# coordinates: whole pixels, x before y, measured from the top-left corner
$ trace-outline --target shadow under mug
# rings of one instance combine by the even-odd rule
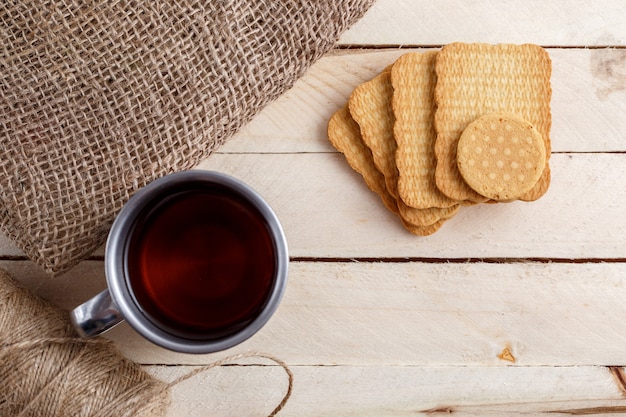
[[[71,320],[78,333],[85,338],[98,335],[125,320],[146,339],[170,350],[189,353],[208,353],[227,349],[251,337],[268,321],[277,308],[286,286],[289,259],[286,239],[278,218],[261,196],[247,185],[232,177],[212,171],[191,170],[165,176],[152,182],[133,195],[118,214],[109,232],[105,252],[105,271],[108,289],[71,311]]]

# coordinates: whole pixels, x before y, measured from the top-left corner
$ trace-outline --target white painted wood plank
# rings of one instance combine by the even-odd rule
[[[553,63],[553,71],[551,79],[553,92],[551,104],[552,110],[552,120],[551,139],[554,152],[599,152],[626,151],[626,86],[626,49],[604,49],[580,50],[550,49],[549,53]]]
[[[367,14],[340,38],[341,44],[422,45],[439,45],[456,41],[500,43],[534,43],[544,45],[575,46],[610,45],[626,45],[626,17],[623,3],[617,0],[608,1],[596,0],[554,0],[504,1],[476,0],[469,2],[461,2],[453,0],[432,1],[426,0],[377,0]]]
[[[220,148],[218,152],[331,152],[335,151],[328,142],[326,130],[328,120],[333,113],[346,103],[347,99],[354,88],[361,83],[372,78],[388,65],[409,50],[397,50],[365,51],[361,50],[349,51],[334,51],[317,61],[302,78],[298,80],[292,88],[264,109],[236,135]]]
[[[241,163],[256,165],[264,163],[251,161],[255,156],[228,156],[232,153],[270,153],[335,152],[328,142],[325,131],[328,118],[333,111],[343,104],[354,87],[375,74],[405,51],[352,52],[324,58],[291,90],[263,111],[233,139],[219,150],[220,157],[211,157],[199,166],[222,169],[247,177],[258,176],[255,180],[264,182],[264,188],[289,180],[289,187],[298,187],[291,179],[271,178],[276,169],[269,167],[262,171],[250,167],[249,174],[241,173],[241,167],[234,168],[226,166]],[[619,66],[626,58],[626,50],[550,50],[554,63],[553,90],[553,120],[552,139],[554,152],[626,152],[626,75]],[[285,197],[301,203],[296,209],[310,216],[311,209],[319,206],[303,207],[303,198],[324,206],[329,203],[317,200],[319,187],[344,191],[346,187],[354,187],[355,181],[328,165],[328,156],[314,156],[307,163],[307,175],[329,179],[329,184],[317,183],[309,190],[311,180],[305,178],[294,195]],[[617,188],[623,180],[619,166],[608,166],[609,175],[605,182],[599,174],[595,179],[590,177],[605,170],[604,166],[572,166],[568,163],[559,174],[571,178],[561,185],[575,189],[594,187],[600,180],[605,186],[592,192],[595,197],[603,198],[606,187]],[[579,213],[585,213],[581,220],[588,223],[597,214],[605,225],[612,217],[623,219],[615,210],[601,216],[602,204],[581,212],[579,202],[570,200],[566,202],[576,211],[563,211],[556,222],[551,222],[547,230],[553,235],[555,230],[563,230],[563,226],[579,230]],[[5,236],[0,233],[0,256],[19,256],[23,253]],[[297,213],[289,213],[298,224],[295,239],[309,239],[313,232]],[[295,156],[287,155],[283,161],[276,159],[276,165],[285,168],[292,164],[302,164]],[[605,229],[581,230],[581,234],[605,233]],[[624,201],[620,190],[611,204]],[[267,190],[274,194],[286,192],[282,183],[280,190]],[[571,176],[573,172],[585,175],[582,180]],[[345,204],[334,197],[330,201],[334,204]],[[556,177],[555,186],[565,179]],[[318,167],[313,165],[318,159],[322,161]],[[354,216],[345,225],[353,225]],[[349,233],[359,235],[358,228]],[[585,256],[583,253],[563,256]],[[102,248],[95,253],[103,255]],[[376,208],[372,213],[380,215]],[[337,211],[346,209],[338,206]],[[490,216],[492,209],[486,209]],[[383,212],[382,219],[388,219]]]
[[[506,366],[512,363],[499,357],[508,348],[517,365],[608,365],[625,363],[626,325],[622,319],[626,314],[624,285],[625,265],[523,265],[338,264],[298,263],[293,265],[285,298],[277,313],[264,330],[231,352],[262,351],[275,355],[291,364],[372,365],[464,365]],[[144,364],[149,351],[162,355],[126,332],[111,335],[128,349],[128,353]],[[211,359],[169,355],[158,360],[191,361]]]
[[[373,416],[380,417],[453,414],[462,416],[475,415],[535,415],[570,410],[569,414],[593,407],[603,407],[608,415],[613,407],[623,407],[623,397],[609,371],[602,367],[510,367],[506,368],[464,367],[415,367],[295,366],[290,368],[294,374],[293,393],[280,416]],[[172,389],[171,394],[172,403],[166,416],[265,416],[281,401],[286,389],[287,378],[282,369],[276,366],[229,366],[212,369]],[[189,372],[193,367],[168,367],[150,366],[145,369],[157,378],[168,381]]]
[[[464,207],[433,236],[419,238],[405,231],[397,217],[385,209],[377,195],[369,190],[360,176],[352,171],[340,154],[303,154],[283,155],[215,154],[200,165],[201,169],[213,169],[231,174],[249,183],[261,193],[275,209],[285,228],[292,257],[432,257],[445,258],[468,257],[550,257],[563,258],[626,257],[626,216],[622,215],[626,202],[626,154],[556,154],[551,157],[552,184],[547,194],[536,202],[487,205]]]
[[[341,154],[335,153],[307,154],[215,154],[200,164],[198,168],[217,170],[234,176],[250,184],[264,196],[277,213],[285,229],[289,244],[291,256],[335,258],[391,257],[478,258],[488,257],[597,258],[626,258],[626,215],[626,154],[556,154],[551,157],[552,183],[547,194],[538,201],[464,207],[435,234],[427,237],[417,237],[404,230],[397,216],[386,209],[377,195],[369,190],[360,176],[351,170]]]
[[[385,50],[359,50],[337,51],[319,60],[295,86],[276,101],[268,106],[218,151],[223,152],[334,152],[327,139],[326,128],[328,120],[334,112],[345,104],[350,94],[357,85],[373,77],[403,54],[412,50],[389,49]],[[552,134],[553,152],[604,152],[626,151],[626,49],[547,49],[553,61]]]
[[[125,323],[114,329],[106,336],[116,341],[129,358],[144,364],[203,364],[232,354],[258,351],[274,355],[292,365],[461,366],[562,366],[626,364],[626,320],[625,287],[626,263],[590,264],[547,264],[525,263],[494,264],[472,263],[357,263],[292,262],[290,269],[288,287],[277,313],[259,333],[241,345],[224,352],[208,355],[188,355],[172,353],[143,340]],[[84,262],[67,273],[51,281],[28,262],[2,261],[0,265],[28,287],[64,308],[71,308],[104,288],[103,265],[96,261]],[[506,348],[512,357],[502,356]]]
[[[5,257],[17,257],[24,256],[23,252],[18,248],[12,240],[7,237],[4,233],[0,232],[0,256]]]

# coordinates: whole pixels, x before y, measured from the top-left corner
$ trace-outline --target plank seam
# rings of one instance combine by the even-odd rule
[[[601,264],[626,263],[626,258],[619,257],[615,258],[575,258],[541,257],[526,257],[522,258],[506,257],[471,257],[449,258],[423,257],[301,257],[295,256],[290,258],[290,262],[333,263],[416,263],[439,264],[517,264],[521,263],[536,264]],[[19,256],[5,255],[0,257],[0,261],[27,262],[31,260],[25,256]],[[84,261],[104,261],[104,256],[90,256]]]
[[[548,264],[552,263],[565,264],[590,264],[613,263],[626,263],[626,258],[562,258],[540,257],[511,258],[507,257],[489,257],[445,258],[423,257],[291,257],[292,262],[344,263],[420,263],[443,264],[449,263],[462,264],[468,264],[483,263],[490,264],[531,263]]]
[[[422,44],[424,45],[416,44],[337,44],[334,49],[337,50],[382,50],[387,49],[391,50],[404,49],[432,49],[441,48],[447,44]],[[539,45],[545,49],[556,49],[579,50],[617,49],[626,49],[626,45],[615,45],[605,44],[603,45]]]

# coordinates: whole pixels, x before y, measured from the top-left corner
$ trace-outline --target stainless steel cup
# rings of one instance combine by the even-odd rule
[[[208,353],[227,349],[244,341],[257,332],[270,318],[278,307],[286,286],[289,260],[286,239],[279,220],[273,211],[260,195],[247,185],[232,177],[212,171],[191,170],[165,176],[147,185],[132,196],[119,213],[112,226],[107,240],[105,254],[105,271],[108,288],[71,312],[71,318],[75,328],[81,336],[89,337],[101,334],[125,319],[137,332],[150,341],[165,348],[176,351],[190,353]],[[217,185],[227,188],[243,198],[260,212],[265,222],[274,245],[275,263],[275,271],[268,296],[258,314],[243,327],[232,333],[204,340],[186,338],[169,331],[149,317],[134,295],[127,262],[131,234],[134,227],[150,209],[154,205],[172,193],[190,183],[201,186],[205,183],[207,187]]]

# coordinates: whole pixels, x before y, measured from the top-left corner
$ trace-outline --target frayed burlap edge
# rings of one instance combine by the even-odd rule
[[[0,42],[5,46],[0,55],[0,112],[2,116],[0,136],[0,228],[25,254],[51,274],[63,272],[86,257],[103,244],[116,213],[138,188],[165,174],[194,167],[249,121],[255,114],[293,85],[317,59],[334,46],[339,35],[367,11],[373,0],[326,1],[247,1],[215,2],[188,0],[169,2],[84,2],[69,0],[42,3],[32,0],[22,0],[0,6]]]

